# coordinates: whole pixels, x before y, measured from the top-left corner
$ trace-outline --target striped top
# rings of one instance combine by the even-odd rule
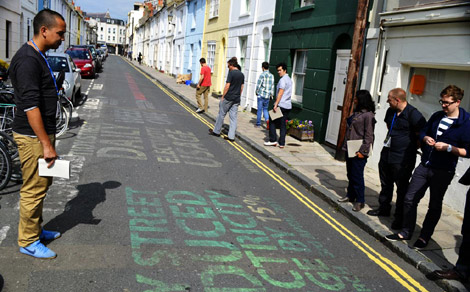
[[[448,118],[447,116],[444,116],[441,120],[438,127],[436,135],[436,137],[438,137],[442,135],[444,131],[445,131],[453,124],[455,119]]]

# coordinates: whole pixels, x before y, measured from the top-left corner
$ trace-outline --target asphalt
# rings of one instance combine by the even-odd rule
[[[441,218],[431,241],[425,249],[418,251],[410,248],[417,238],[423,220],[427,210],[428,200],[427,195],[418,206],[418,225],[414,236],[409,242],[390,242],[385,240],[386,235],[397,232],[389,228],[394,217],[370,217],[365,212],[378,206],[378,195],[380,191],[380,182],[378,172],[367,165],[365,170],[366,192],[366,207],[360,212],[353,212],[351,203],[338,203],[337,199],[346,195],[347,180],[345,163],[334,159],[334,149],[316,142],[300,141],[290,136],[286,136],[286,146],[283,150],[278,147],[267,147],[262,144],[267,140],[268,135],[265,125],[258,128],[254,127],[257,114],[239,107],[236,137],[246,143],[276,165],[282,170],[300,183],[307,189],[335,207],[357,225],[381,242],[424,274],[429,273],[437,269],[451,269],[457,260],[461,237],[460,233],[463,217],[461,213],[449,207],[444,204]],[[132,61],[132,64],[171,92],[197,109],[195,94],[195,88],[182,84],[177,84],[174,77],[160,72],[153,68]],[[436,283],[447,291],[468,291],[470,285],[464,285],[457,281],[440,280]],[[209,96],[209,110],[203,114],[215,121],[218,111],[219,99]],[[228,117],[226,117],[224,128],[228,126]]]

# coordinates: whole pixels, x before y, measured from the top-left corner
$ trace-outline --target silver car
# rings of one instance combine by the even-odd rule
[[[75,106],[81,98],[81,70],[75,64],[72,59],[68,54],[64,53],[59,53],[51,52],[47,54],[47,59],[53,71],[55,76],[57,77],[58,72],[63,71],[65,72],[65,79],[63,85],[66,97],[70,100]]]

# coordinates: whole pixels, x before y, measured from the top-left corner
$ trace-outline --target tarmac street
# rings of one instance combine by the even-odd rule
[[[209,116],[196,114],[193,107],[122,58],[110,55],[105,65],[107,69],[94,80],[84,79],[82,92],[88,92],[87,99],[77,110],[79,118],[73,122],[71,130],[58,139],[58,154],[71,161],[71,179],[55,179],[44,204],[44,228],[62,232],[62,237],[47,244],[59,256],[53,260],[38,260],[19,253],[17,243],[19,185],[11,185],[0,194],[0,291],[443,291],[440,287],[425,278],[423,274],[318,196],[314,194],[240,139],[233,142],[207,134],[214,122]]]

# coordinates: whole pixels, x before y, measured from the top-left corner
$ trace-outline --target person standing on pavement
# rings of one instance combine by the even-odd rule
[[[470,275],[470,188],[466,195],[466,199],[463,223],[461,231],[462,237],[462,241],[459,250],[459,256],[455,266],[453,269],[443,270],[437,270],[425,276],[431,280],[446,279],[453,280],[457,280],[465,282],[469,279]],[[470,185],[470,167],[466,173],[459,182],[466,185]],[[461,181],[465,178],[467,178],[465,182]]]
[[[366,213],[371,216],[390,216],[392,197],[393,199],[394,183],[397,187],[397,195],[395,211],[394,215],[395,219],[392,223],[392,229],[401,229],[403,214],[403,205],[404,199],[415,164],[417,153],[419,134],[426,122],[421,113],[414,107],[406,102],[406,92],[400,88],[395,88],[389,92],[387,101],[390,106],[387,111],[384,120],[387,125],[388,130],[381,153],[379,164],[379,172],[381,184],[381,191],[379,195],[379,208],[370,210]]]
[[[56,115],[58,90],[55,78],[45,56],[46,52],[50,49],[56,49],[60,46],[66,32],[66,25],[63,17],[59,13],[45,8],[37,14],[33,20],[34,34],[33,39],[29,41],[20,48],[12,59],[10,69],[10,75],[14,90],[17,109],[13,124],[14,138],[17,143],[21,164],[23,184],[20,191],[18,242],[21,253],[35,257],[44,259],[56,257],[56,253],[45,246],[42,242],[49,241],[60,237],[60,233],[46,230],[41,228],[43,204],[47,191],[52,182],[52,177],[39,177],[38,172],[38,159],[43,157],[51,168],[57,158],[55,147]]]
[[[201,66],[200,76],[197,87],[196,94],[196,98],[198,106],[196,113],[202,113],[207,112],[208,106],[208,96],[210,91],[211,81],[211,69],[206,63],[206,62],[205,58],[201,58],[199,61]],[[202,105],[201,98],[202,93],[203,95],[204,93],[204,105]]]
[[[240,99],[244,86],[244,74],[238,69],[238,65],[237,60],[233,58],[228,61],[228,67],[229,71],[226,82],[225,88],[219,104],[219,112],[213,129],[209,129],[209,134],[215,136],[220,136],[222,125],[227,112],[229,113],[230,121],[230,125],[228,135],[228,140],[234,141],[237,124],[237,118],[238,108],[240,104]]]
[[[273,111],[276,112],[279,110],[281,111],[283,116],[273,121],[270,117],[269,122],[269,140],[263,144],[266,146],[275,146],[279,145],[280,149],[285,147],[286,126],[286,122],[288,118],[290,111],[292,107],[291,99],[292,91],[292,82],[287,72],[287,67],[286,63],[281,63],[276,66],[278,74],[281,77],[277,85],[277,95],[276,99],[274,103]],[[280,128],[280,132],[279,141],[277,138],[276,128]]]
[[[420,139],[423,143],[422,150],[423,152],[420,165],[414,170],[404,201],[403,227],[399,233],[386,236],[386,240],[393,241],[411,239],[416,223],[418,205],[429,186],[430,196],[428,210],[419,237],[413,245],[413,249],[420,249],[427,246],[441,215],[442,209],[442,202],[447,189],[453,178],[459,157],[470,157],[470,114],[459,106],[464,94],[463,90],[454,85],[450,85],[440,92],[441,99],[439,101],[443,109],[433,114],[420,133]]]
[[[262,62],[262,69],[263,71],[258,80],[255,92],[257,96],[257,116],[256,127],[261,126],[261,118],[263,114],[267,123],[269,119],[268,107],[270,98],[274,95],[274,76],[269,71],[269,62]]]
[[[345,197],[338,199],[339,202],[354,202],[352,210],[358,212],[364,207],[365,201],[365,196],[364,169],[367,162],[367,159],[371,152],[374,140],[375,114],[375,104],[368,90],[359,90],[354,99],[354,112],[347,120],[348,126],[344,143],[341,149],[347,152],[347,142],[353,140],[362,140],[362,144],[353,157],[346,156],[346,164],[348,181],[347,194]]]

